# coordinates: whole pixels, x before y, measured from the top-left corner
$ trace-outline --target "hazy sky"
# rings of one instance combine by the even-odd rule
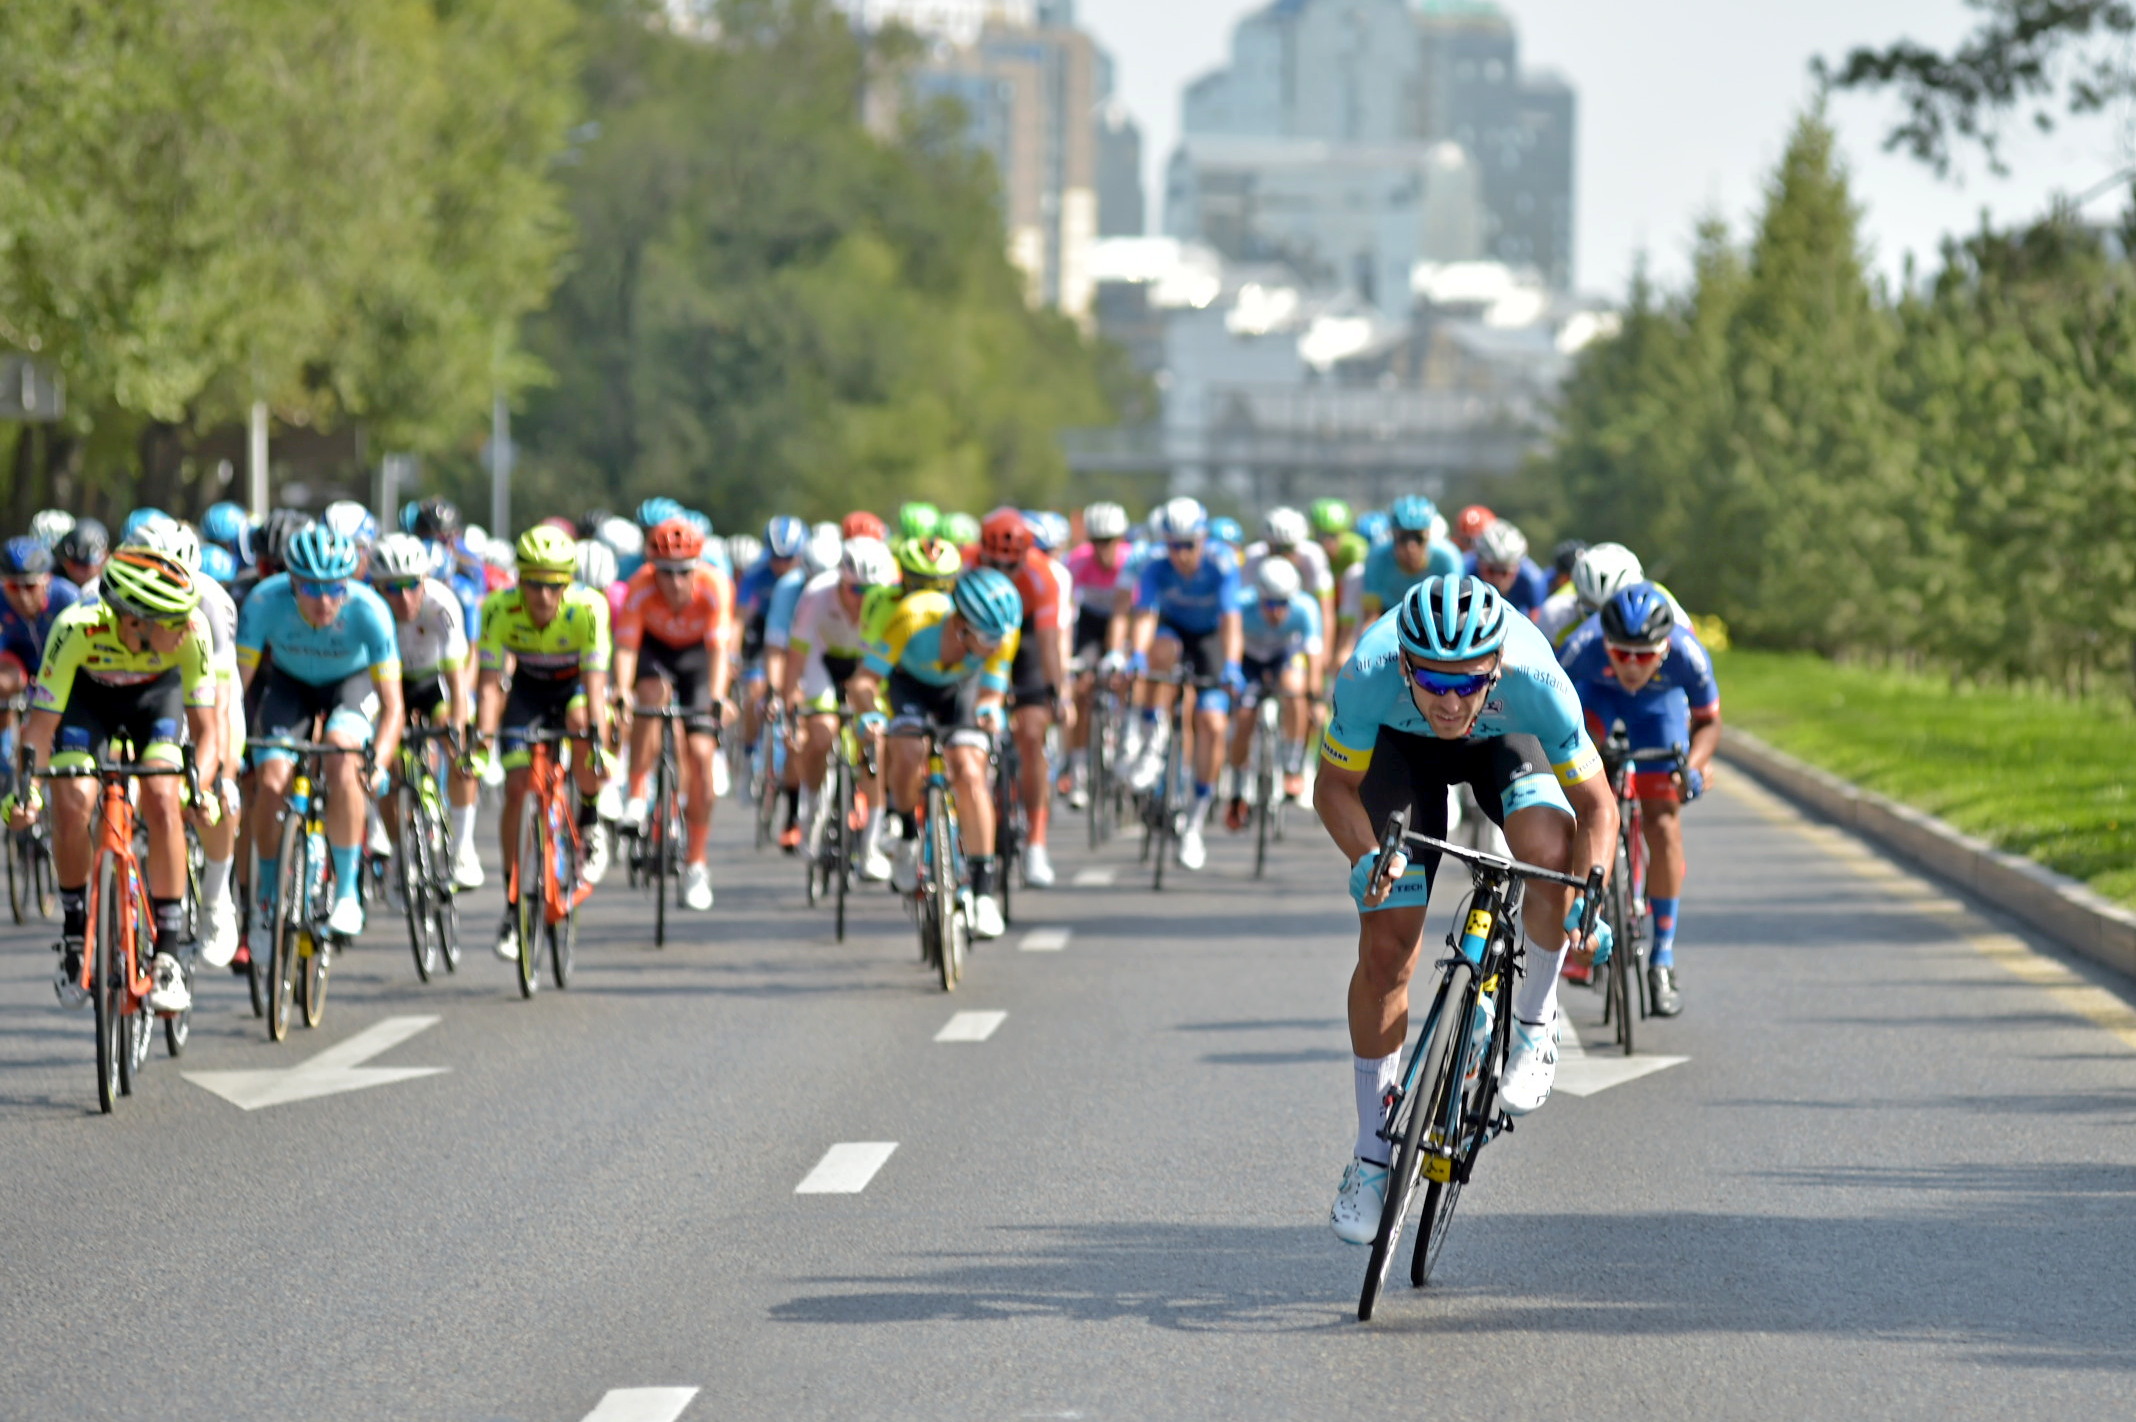
[[[1792,0],[1785,5],[1716,0],[1503,0],[1520,30],[1525,65],[1554,68],[1578,89],[1577,279],[1582,290],[1621,294],[1636,251],[1647,249],[1664,279],[1682,275],[1692,225],[1700,212],[1717,209],[1738,225],[1754,210],[1794,118],[1813,95],[1806,63],[1816,53],[1838,58],[1849,46],[1909,38],[1946,47],[1970,28],[1971,11],[1959,0]],[[1878,264],[1896,273],[1907,249],[1932,260],[1942,233],[1973,228],[1984,206],[2003,219],[2039,211],[2053,192],[2080,192],[2130,162],[2124,124],[2099,122],[2047,138],[2021,133],[2008,150],[2015,176],[2000,179],[1969,158],[1964,182],[1938,181],[1913,160],[1879,151],[1897,104],[1888,99],[1847,98],[1831,110],[1851,164]],[[1151,230],[1160,230],[1162,190],[1155,179],[1178,134],[1179,93],[1184,82],[1227,60],[1232,23],[1261,6],[1258,0],[1078,0],[1078,15],[1117,59],[1121,95],[1145,129]],[[2087,210],[2102,218],[2113,213],[2117,199],[2107,196]]]

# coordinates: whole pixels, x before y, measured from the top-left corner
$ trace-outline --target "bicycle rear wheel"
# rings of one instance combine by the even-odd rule
[[[430,862],[427,830],[416,789],[403,782],[395,796],[395,813],[398,826],[400,852],[393,857],[393,867],[402,899],[411,948],[420,982],[429,982],[438,965],[439,946],[435,938],[430,899],[433,885],[433,867]]]
[[[946,794],[939,786],[930,786],[926,796],[930,862],[929,868],[936,935],[936,964],[943,990],[953,991],[960,981],[963,967],[963,937],[959,927],[961,915],[956,870],[954,833]]]
[[[662,753],[655,770],[655,794],[649,825],[651,829],[652,867],[651,879],[655,900],[655,947],[664,947],[667,907],[676,858],[676,798],[673,760],[665,741]]]
[[[97,913],[91,924],[92,938],[86,949],[92,956],[92,985],[97,1043],[97,1079],[100,1111],[110,1114],[123,1090],[121,1083],[126,990],[124,982],[123,958],[119,946],[124,921],[114,857],[100,854],[97,879]]]
[[[1424,1038],[1411,1061],[1407,1077],[1411,1084],[1398,1109],[1395,1135],[1398,1142],[1388,1179],[1379,1228],[1373,1243],[1357,1312],[1360,1321],[1370,1321],[1384,1286],[1418,1182],[1445,1162],[1442,1134],[1433,1127],[1447,1118],[1455,1092],[1456,1042],[1466,1035],[1471,1007],[1474,967],[1458,957],[1446,970],[1435,995]]]
[[[536,788],[530,783],[522,800],[520,829],[517,841],[518,898],[516,907],[518,948],[517,975],[523,998],[533,997],[539,985],[540,961],[546,934],[546,879],[548,864],[542,808]]]
[[[1108,718],[1102,697],[1094,695],[1090,703],[1090,723],[1086,737],[1085,788],[1088,816],[1087,821],[1088,847],[1093,850],[1100,848],[1106,837],[1105,817],[1110,811],[1107,781],[1109,766],[1107,744],[1109,729]]]
[[[1175,703],[1173,731],[1169,739],[1161,778],[1155,790],[1156,816],[1152,846],[1154,892],[1163,890],[1165,869],[1171,844],[1176,835],[1176,823],[1181,799],[1179,783],[1183,755],[1181,732],[1185,724],[1185,717],[1177,712]]]

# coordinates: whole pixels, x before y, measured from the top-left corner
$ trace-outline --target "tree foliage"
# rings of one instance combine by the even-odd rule
[[[530,344],[557,376],[531,399],[522,428],[524,495],[544,507],[626,506],[656,491],[705,506],[723,526],[794,508],[820,517],[920,496],[975,509],[1000,500],[1039,501],[1064,476],[1054,431],[1111,418],[1102,357],[1065,318],[1026,305],[1021,277],[1005,257],[996,176],[964,143],[959,116],[941,109],[909,112],[887,136],[861,123],[862,97],[897,80],[898,48],[871,48],[822,0],[727,0],[715,7],[717,42],[683,38],[646,23],[634,5],[596,8],[588,24],[585,108],[597,129],[567,171],[582,245],[551,309],[532,323]]]
[[[1855,210],[1827,126],[1814,114],[1797,126],[1749,245],[1738,251],[1713,223],[1702,229],[1693,281],[1673,295],[1636,282],[1620,334],[1585,351],[1565,393],[1559,437],[1543,473],[1582,535],[1627,541],[1690,606],[1723,614],[1738,637],[1756,644],[1923,660],[1967,673],[2077,687],[2128,668],[2136,624],[2136,271],[2066,216],[1949,245],[1934,283],[1892,299],[1864,276]]]

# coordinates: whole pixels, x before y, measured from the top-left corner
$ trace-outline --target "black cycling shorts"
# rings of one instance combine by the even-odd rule
[[[357,733],[364,744],[374,735],[380,708],[380,695],[369,670],[362,670],[335,681],[319,684],[303,681],[273,666],[254,682],[266,681],[252,724],[253,734],[262,738],[311,739],[315,721],[325,717],[326,730]],[[258,758],[289,758],[289,752],[265,751]]]
[[[1201,632],[1184,630],[1164,620],[1159,620],[1157,634],[1180,642],[1182,649],[1181,665],[1189,668],[1193,679],[1214,682],[1221,677],[1224,665],[1221,627]]]
[[[884,688],[884,707],[891,720],[892,735],[924,725],[932,727],[944,743],[977,744],[971,736],[991,737],[981,726],[975,710],[981,689],[977,676],[944,687],[924,682],[898,668],[893,669]]]
[[[150,681],[121,685],[105,684],[78,672],[69,691],[67,708],[61,713],[53,744],[54,754],[87,754],[100,759],[108,758],[110,741],[121,736],[131,742],[135,756],[144,756],[151,745],[183,743],[186,729],[183,685],[180,672],[172,667]]]
[[[528,742],[519,733],[530,731],[566,731],[568,711],[574,703],[584,705],[585,686],[577,674],[559,678],[529,677],[523,669],[513,677],[501,715],[499,740],[504,766],[515,769],[529,760]]]
[[[1469,784],[1482,811],[1501,829],[1509,812],[1542,804],[1568,809],[1540,740],[1534,736],[1518,734],[1471,740],[1448,740],[1405,733],[1382,727],[1359,793],[1377,837],[1394,811],[1408,806],[1411,830],[1444,839],[1448,826],[1448,793],[1454,784]],[[1424,868],[1426,892],[1441,856],[1419,850],[1410,861]]]
[[[709,733],[712,728],[710,716],[710,649],[700,640],[678,648],[648,634],[640,647],[636,678],[640,683],[654,676],[671,689],[674,705],[690,713],[685,723],[688,731]]]
[[[1032,706],[1050,706],[1056,697],[1056,688],[1045,679],[1043,664],[1034,631],[1026,627],[1011,665],[1009,705],[1016,709]],[[1051,632],[1042,635],[1058,635]]]
[[[443,673],[433,674],[413,679],[403,677],[402,688],[406,714],[411,721],[427,721],[443,706],[447,705],[450,693]]]
[[[1109,610],[1091,605],[1084,605],[1078,609],[1074,631],[1073,654],[1076,659],[1094,662],[1103,655],[1107,648],[1112,618]]]

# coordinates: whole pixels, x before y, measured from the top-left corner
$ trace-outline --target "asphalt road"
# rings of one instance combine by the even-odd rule
[[[1089,856],[1063,821],[1060,889],[1021,897],[1011,937],[981,950],[954,996],[932,986],[896,904],[871,895],[843,946],[802,900],[797,865],[745,849],[734,803],[716,837],[717,908],[653,951],[645,902],[614,878],[589,905],[575,986],[527,1001],[479,940],[453,980],[420,986],[395,923],[383,921],[337,969],[323,1027],[270,1045],[235,979],[208,979],[187,1057],[157,1060],[114,1118],[96,1115],[89,1018],[55,1006],[43,933],[0,932],[0,1418],[312,1419],[1115,1418],[1574,1416],[1586,1418],[2127,1416],[2136,1390],[2135,1018],[2121,995],[1732,779],[1692,812],[1695,875],[1683,918],[1684,1018],[1647,1024],[1644,1050],[1682,1059],[1629,1079],[1601,1053],[1569,1067],[1553,1102],[1486,1153],[1431,1290],[1394,1287],[1372,1326],[1353,1320],[1365,1252],[1336,1242],[1324,1222],[1353,1128],[1342,998],[1355,932],[1334,854],[1306,816],[1265,883],[1249,879],[1243,845],[1217,844],[1208,872],[1153,896],[1127,849]],[[435,1015],[369,1064],[444,1071],[247,1112],[181,1073],[288,1068],[389,1019]],[[1598,1039],[1599,998],[1571,989],[1574,1024]],[[936,1041],[957,1012],[1006,1014],[962,1026],[984,1040]],[[469,937],[486,940],[495,888],[476,894]],[[1112,885],[1067,885],[1087,869],[1117,869]]]

